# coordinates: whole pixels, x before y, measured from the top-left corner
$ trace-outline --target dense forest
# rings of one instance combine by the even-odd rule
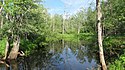
[[[96,0],[97,2],[96,4],[97,8],[91,8],[91,6],[85,10],[83,6],[80,11],[79,11],[75,14],[69,16],[65,13],[61,15],[57,14],[53,15],[49,14],[47,9],[42,5],[42,1],[40,0],[1,0],[0,3],[0,61],[1,59],[0,63],[1,65],[2,61],[17,59],[19,57],[27,57],[32,56],[32,53],[37,50],[45,48],[51,43],[55,43],[60,42],[60,43],[69,42],[74,42],[72,43],[80,42],[84,45],[87,46],[91,46],[90,51],[94,51],[92,53],[96,54],[98,61],[101,63],[97,63],[102,67],[103,70],[124,70],[125,68],[125,36],[125,5],[125,1],[123,0],[110,0],[104,1]],[[103,62],[99,61],[99,59],[101,59],[99,55],[100,51],[104,52],[104,57],[103,55],[102,61],[104,58],[104,64],[103,66]],[[103,51],[97,48],[102,47]],[[98,32],[102,30],[102,33]],[[99,40],[103,40],[102,41],[100,42]],[[99,44],[102,42],[102,44],[101,45]],[[98,29],[100,28],[101,30]],[[98,36],[101,35],[100,37]]]

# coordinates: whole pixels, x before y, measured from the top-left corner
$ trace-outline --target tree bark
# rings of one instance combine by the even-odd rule
[[[19,49],[20,39],[18,36],[15,41],[13,43],[13,48],[12,48],[8,57],[8,59],[16,59],[17,58]]]
[[[102,16],[100,4],[100,0],[96,0],[97,14],[97,20],[98,34],[98,42],[99,50],[100,62],[103,70],[107,70],[107,67],[105,62],[103,50],[102,39],[102,33],[101,20]]]
[[[0,10],[1,19],[0,26],[1,30],[3,26],[3,18],[2,13],[3,7],[1,5]],[[4,5],[4,0],[2,0],[2,4]]]
[[[3,7],[1,7],[0,10],[1,21],[0,22],[0,27],[2,30],[3,22],[2,11]]]

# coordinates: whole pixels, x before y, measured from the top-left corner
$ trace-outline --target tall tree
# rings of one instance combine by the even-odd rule
[[[62,34],[66,33],[65,32],[65,21],[66,15],[64,10],[63,20],[62,29]]]
[[[97,12],[97,21],[98,35],[98,42],[99,50],[100,62],[103,70],[107,70],[107,67],[105,62],[103,50],[102,39],[102,31],[101,20],[102,16],[100,4],[100,0],[96,0],[96,4]]]
[[[2,5],[0,7],[0,17],[1,15],[0,27],[2,30],[3,22],[2,11],[3,10],[4,0],[1,1]]]
[[[2,4],[1,7],[3,7],[4,11],[3,9],[2,14],[4,18],[3,30],[1,30],[5,36],[7,36],[8,39],[6,40],[11,39],[13,42],[13,46],[8,57],[10,59],[16,59],[18,54],[19,54],[18,50],[19,52],[20,40],[22,38],[24,38],[25,34],[26,33],[30,33],[32,29],[32,32],[35,31],[35,27],[34,29],[33,26],[36,25],[35,21],[31,22],[31,19],[33,18],[38,19],[35,16],[37,16],[31,12],[33,11],[31,10],[35,9],[36,11],[37,6],[38,8],[37,4],[36,4],[31,0],[23,1],[21,0],[17,1],[9,0],[5,0],[4,7]],[[6,49],[7,49],[9,45],[7,41],[6,45]],[[6,55],[7,53],[5,49],[5,55],[4,60],[6,57]],[[30,18],[32,17],[30,17],[31,15],[34,16],[34,17]],[[28,14],[32,14],[30,15]]]

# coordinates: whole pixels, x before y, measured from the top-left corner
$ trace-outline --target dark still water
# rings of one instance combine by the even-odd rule
[[[45,47],[45,48],[34,51],[33,52],[29,57],[22,57],[17,59],[19,60],[14,61],[10,61],[10,66],[8,69],[4,64],[2,65],[1,63],[0,68],[0,70],[8,70],[6,69],[11,70],[96,70],[97,68],[97,63],[96,56],[91,49],[93,48],[89,46],[84,46],[80,44],[76,43],[68,43],[70,42],[62,44],[60,43],[51,43],[50,46]]]

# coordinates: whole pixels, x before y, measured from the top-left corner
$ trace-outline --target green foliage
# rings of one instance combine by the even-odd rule
[[[34,48],[38,46],[32,42],[31,41],[22,39],[20,45],[20,49],[24,51],[26,55],[26,56],[30,54],[31,53],[33,49],[36,49]]]
[[[75,34],[62,34],[61,37],[62,35],[62,39],[64,39],[64,41],[74,42],[78,42],[79,40],[78,36]]]
[[[5,38],[1,40],[0,41],[0,55],[2,55],[3,57],[5,49],[6,45],[6,38]]]
[[[97,37],[92,33],[80,33],[79,35],[79,39],[83,41],[81,42],[87,45],[92,44],[97,41]]]
[[[116,1],[110,0],[111,1],[107,1],[107,3],[103,3],[103,8],[102,6],[104,19],[103,20],[104,24],[103,25],[105,29],[104,29],[106,37],[108,35],[124,35],[125,31],[124,27],[125,25],[125,21],[124,23],[125,19],[124,16],[125,18],[124,14],[125,15],[124,11],[125,9],[123,6],[125,3],[125,1],[121,0],[114,0]]]
[[[117,59],[113,62],[110,64],[109,65],[109,70],[124,70],[125,68],[125,54],[123,54],[123,55],[118,58],[120,59]]]
[[[125,40],[124,42],[125,38],[124,36],[110,36],[105,39],[104,40],[104,45],[108,47],[109,46],[118,46],[125,45]]]
[[[72,42],[78,42],[79,40],[78,35],[76,34],[56,34],[56,35],[51,37],[51,36],[46,38],[47,43],[48,42],[53,42],[51,41],[56,42],[62,40]]]
[[[5,19],[4,20],[3,24],[2,29],[0,27],[0,37],[6,36],[11,39],[12,43],[16,37],[17,36],[19,36],[21,40],[21,47],[20,49],[24,51],[27,55],[35,48],[39,45],[43,45],[44,44],[45,46],[45,42],[42,41],[46,41],[42,39],[44,38],[41,38],[41,34],[45,39],[44,35],[45,33],[45,31],[44,31],[46,27],[45,24],[46,23],[44,17],[47,17],[48,15],[45,8],[42,6],[40,6],[32,1],[33,0],[16,0],[18,1],[13,0],[9,0],[5,1],[4,5],[1,6],[5,9],[2,12],[1,16]],[[35,35],[36,38],[31,38],[33,37],[28,38],[26,37],[32,36]],[[3,46],[4,42],[1,43],[2,47],[0,49],[4,50],[3,49],[6,47],[3,48]],[[40,39],[37,37],[39,34],[40,38]],[[3,53],[4,51],[1,51],[3,56]],[[36,34],[33,34],[34,33]],[[25,39],[27,40],[24,40]],[[35,41],[32,41],[33,40]]]
[[[0,29],[0,37],[2,37],[7,36],[7,37],[12,39],[12,42],[16,36],[19,36],[21,40],[20,47],[20,49],[24,51],[26,55],[29,55],[34,49],[43,47],[43,45],[48,45],[49,42],[55,42],[65,40],[63,41],[77,42],[81,40],[82,40],[82,43],[87,44],[96,43],[97,45],[97,41],[96,16],[96,10],[90,7],[86,10],[83,8],[81,8],[81,10],[75,14],[70,16],[70,17],[65,19],[64,20],[63,15],[54,14],[56,15],[49,15],[47,9],[42,6],[35,3],[36,0],[5,0],[5,4],[3,5],[0,1],[0,7],[3,7],[4,9],[0,15],[0,21],[2,18],[4,19],[2,29]],[[121,51],[124,50],[120,48],[123,46],[125,46],[125,36],[124,38],[125,32],[125,7],[124,9],[125,1],[123,0],[111,0],[103,3],[102,4],[103,16],[102,20],[103,26],[102,25],[103,30],[103,34],[105,38],[103,40],[104,49],[107,51],[107,50],[111,50],[113,49]],[[120,57],[120,58],[113,63],[112,63],[111,67],[112,69],[111,70],[115,69],[122,70],[120,69],[125,66],[121,65],[124,64],[124,60],[125,60],[123,56]],[[0,55],[4,55],[5,43],[6,39],[2,39],[1,41],[0,39]],[[63,30],[64,30],[64,34],[63,35]],[[39,1],[41,0],[37,0]]]

